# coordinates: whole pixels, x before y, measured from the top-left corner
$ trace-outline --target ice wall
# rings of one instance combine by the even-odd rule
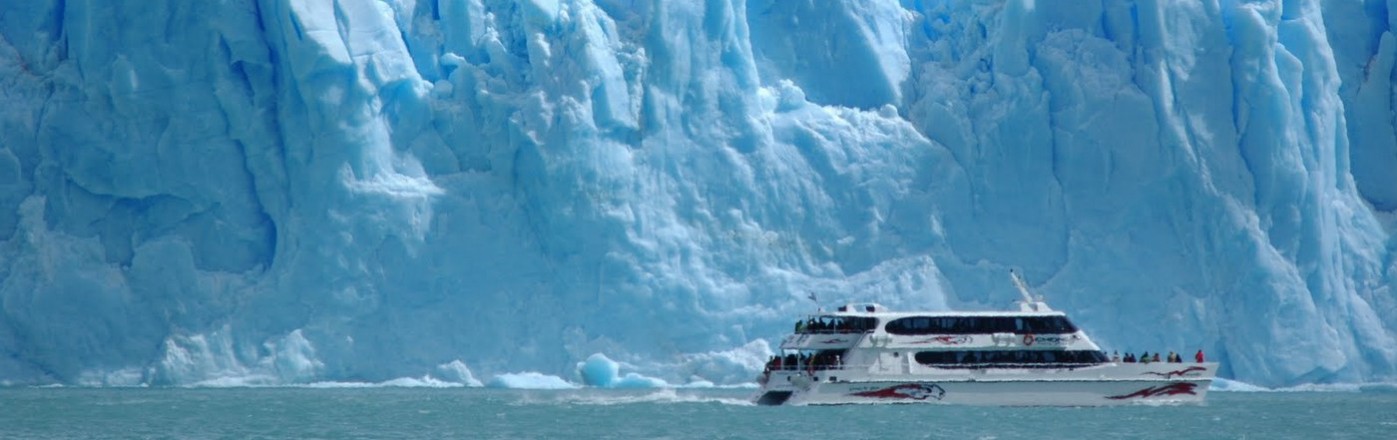
[[[436,374],[447,380],[529,371],[566,375],[596,352],[671,383],[748,381],[779,335],[811,302],[876,301],[900,308],[1002,308],[1015,296],[1004,273],[1013,266],[1111,350],[1205,350],[1226,364],[1225,376],[1265,385],[1392,379],[1397,354],[1391,209],[1397,206],[1393,14],[1382,1],[1163,2],[642,0],[0,1],[0,247],[0,381],[11,383],[163,384],[371,381]]]

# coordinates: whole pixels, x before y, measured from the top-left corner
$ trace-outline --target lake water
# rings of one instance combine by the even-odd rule
[[[488,389],[366,388],[97,389],[89,388],[0,388],[0,437],[31,439],[54,438],[372,438],[395,439],[430,438],[504,439],[610,438],[731,439],[838,439],[895,438],[1016,439],[1139,438],[1184,439],[1244,438],[1265,439],[1397,439],[1397,392],[1212,392],[1203,406],[1141,406],[1094,408],[1013,408],[912,405],[812,407],[757,407],[746,403],[750,390],[574,390],[556,391]]]

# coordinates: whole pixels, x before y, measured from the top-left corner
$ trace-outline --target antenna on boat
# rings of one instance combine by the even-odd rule
[[[816,295],[813,291],[807,291],[807,298],[813,302],[814,302],[817,307],[817,313],[822,313],[822,307],[820,307],[819,302]]]
[[[1023,299],[1021,303],[1021,310],[1026,311],[1047,311],[1051,310],[1046,305],[1041,296],[1035,299],[1021,276],[1011,268],[1010,273],[1012,281],[1021,295]]]

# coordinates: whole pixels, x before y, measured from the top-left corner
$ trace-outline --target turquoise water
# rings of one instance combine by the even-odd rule
[[[372,438],[395,439],[433,438],[506,439],[542,438],[803,439],[925,438],[988,439],[1047,438],[1147,438],[1176,439],[1251,438],[1308,438],[1397,439],[1397,393],[1317,392],[1211,393],[1205,406],[1146,406],[1099,408],[1020,408],[927,406],[756,407],[745,404],[749,390],[591,390],[545,391],[477,389],[369,388],[337,389],[134,389],[0,388],[0,438]]]

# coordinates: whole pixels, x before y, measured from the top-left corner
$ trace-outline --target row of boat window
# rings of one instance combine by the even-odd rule
[[[811,318],[804,321],[796,321],[795,328],[795,333],[846,333],[850,332],[859,333],[873,331],[879,322],[876,318],[851,316],[821,316]]]
[[[1031,368],[1044,368],[1071,365],[1079,366],[1100,364],[1109,361],[1102,351],[1088,350],[978,350],[976,351],[925,351],[916,353],[914,359],[921,364],[945,368],[971,368],[989,366],[1015,366]]]
[[[899,335],[964,334],[1015,333],[1021,334],[1032,333],[1074,333],[1078,329],[1064,316],[1043,316],[1039,317],[908,317],[892,320],[886,324],[885,329],[888,333]]]

